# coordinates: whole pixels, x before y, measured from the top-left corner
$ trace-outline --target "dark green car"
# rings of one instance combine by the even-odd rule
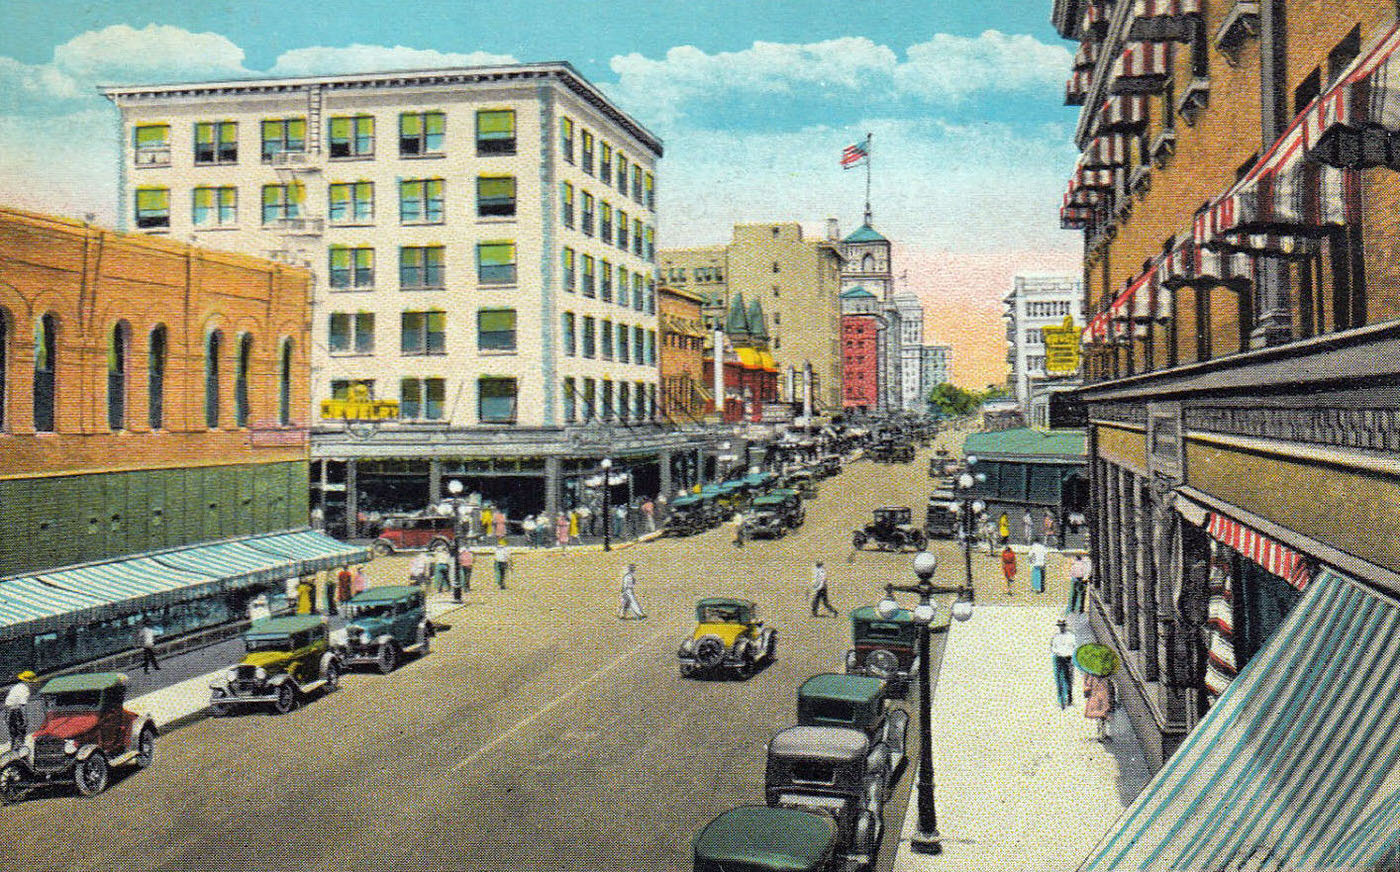
[[[794,809],[759,806],[743,806],[726,812],[713,819],[693,840],[693,872],[844,872],[839,854],[839,830],[832,816]]]
[[[371,588],[358,594],[346,603],[348,622],[343,631],[333,634],[334,646],[344,668],[370,664],[384,674],[392,672],[407,653],[427,654],[429,650],[434,629],[427,616],[423,589],[416,585],[394,585]]]
[[[884,746],[890,768],[886,784],[893,786],[900,778],[907,762],[905,750],[909,719],[908,713],[901,708],[888,706],[888,689],[885,681],[869,675],[845,675],[830,673],[813,676],[802,684],[798,692],[798,725],[851,728],[866,733],[873,745]]]

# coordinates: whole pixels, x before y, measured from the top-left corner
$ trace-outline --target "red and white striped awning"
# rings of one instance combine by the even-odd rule
[[[1192,228],[1198,245],[1259,252],[1286,257],[1308,257],[1316,247],[1315,238],[1325,234],[1325,228],[1355,222],[1359,213],[1359,187],[1351,171],[1317,164],[1305,158],[1302,135],[1292,126],[1239,182],[1195,217]]]
[[[1093,219],[1094,209],[1090,206],[1072,204],[1067,193],[1060,211],[1061,229],[1082,230],[1089,226]]]
[[[1198,244],[1193,233],[1185,233],[1180,235],[1177,241],[1163,258],[1160,281],[1166,288],[1195,287],[1207,287],[1219,285],[1236,285],[1253,281],[1254,256],[1246,252],[1242,252],[1203,248]]]
[[[1136,0],[1129,24],[1128,39],[1135,41],[1186,41],[1190,39],[1195,24],[1187,20],[1187,16],[1199,16],[1201,12],[1201,0]]]
[[[1094,119],[1093,131],[1097,134],[1140,130],[1147,120],[1148,108],[1148,97],[1141,95],[1124,95],[1111,96],[1102,103]]]
[[[1108,134],[1092,138],[1082,154],[1083,166],[1087,169],[1111,169],[1127,165],[1128,156],[1127,147],[1127,137],[1123,134]]]
[[[1081,21],[1081,29],[1086,36],[1093,36],[1102,37],[1108,27],[1110,15],[1107,5],[1113,0],[1090,0],[1085,9]]]
[[[1311,571],[1306,557],[1276,541],[1222,514],[1212,512],[1207,527],[1207,532],[1215,540],[1230,547],[1269,572],[1283,579],[1299,590],[1304,589],[1310,581]]]
[[[1400,170],[1400,63],[1394,62],[1400,43],[1400,21],[1388,26],[1354,62],[1338,76],[1336,83],[1304,109],[1299,120],[1309,157],[1330,166],[1356,168],[1384,166]]]
[[[1107,340],[1109,321],[1109,315],[1106,311],[1098,314],[1087,324],[1081,336],[1082,344],[1101,344]]]
[[[1172,44],[1165,42],[1134,42],[1129,44],[1114,62],[1109,73],[1109,91],[1114,94],[1129,93],[1155,93],[1160,91],[1171,72]]]
[[[1065,92],[1065,104],[1072,106],[1084,105],[1092,81],[1093,69],[1075,70],[1067,80]]]
[[[1073,70],[1092,70],[1096,63],[1099,55],[1100,43],[1092,40],[1084,40],[1074,56],[1073,65]]]

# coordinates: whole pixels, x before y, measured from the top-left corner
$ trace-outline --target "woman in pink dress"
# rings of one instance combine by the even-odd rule
[[[566,548],[569,538],[569,527],[570,523],[568,513],[562,511],[557,515],[556,526],[556,540],[558,545],[561,549]]]
[[[505,538],[507,530],[507,519],[505,511],[501,509],[497,509],[493,514],[494,534],[497,539]]]

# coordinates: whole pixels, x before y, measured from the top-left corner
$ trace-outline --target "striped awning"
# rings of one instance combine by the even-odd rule
[[[1072,106],[1084,105],[1092,80],[1093,70],[1075,70],[1067,81],[1065,91],[1065,104]]]
[[[1201,16],[1201,0],[1136,0],[1130,18],[1128,39],[1135,41],[1188,41],[1191,37],[1195,24],[1187,16]]]
[[[1083,230],[1093,221],[1093,208],[1086,206],[1079,206],[1071,205],[1068,193],[1060,211],[1061,228],[1071,230]]]
[[[1171,73],[1171,44],[1166,42],[1134,42],[1129,44],[1114,62],[1109,73],[1109,92],[1114,94],[1131,93],[1156,93],[1160,91]]]
[[[1196,287],[1207,287],[1219,285],[1235,286],[1253,281],[1254,256],[1244,252],[1233,252],[1201,247],[1196,241],[1194,233],[1182,233],[1162,260],[1160,283],[1167,288]]]
[[[1132,870],[1349,870],[1393,868],[1400,846],[1400,694],[1400,601],[1328,568],[1314,582],[1264,647],[1251,659],[1182,744],[1080,866],[1081,872]]]
[[[1209,535],[1217,541],[1228,546],[1274,575],[1283,579],[1299,590],[1306,588],[1310,579],[1310,571],[1307,559],[1299,553],[1229,517],[1219,513],[1212,513],[1206,528]]]
[[[1098,59],[1100,43],[1096,41],[1087,40],[1082,42],[1073,59],[1073,70],[1092,70]]]
[[[1302,138],[1296,128],[1289,128],[1293,135],[1285,134],[1241,181],[1195,216],[1193,231],[1199,245],[1260,252],[1283,256],[1309,256],[1314,247],[1308,242],[1325,234],[1326,228],[1354,222],[1359,214],[1359,190],[1352,171],[1321,165],[1305,158]]]
[[[1393,60],[1400,43],[1400,22],[1388,26],[1352,64],[1337,77],[1336,83],[1304,109],[1299,120],[1309,158],[1334,167],[1364,168],[1382,166],[1400,170],[1400,65]]]
[[[1085,7],[1081,20],[1081,30],[1087,38],[1102,38],[1106,31],[1109,24],[1110,14],[1108,7],[1112,0],[1089,0]]]
[[[1148,111],[1147,97],[1142,95],[1121,94],[1110,97],[1103,102],[1094,118],[1094,132],[1099,135],[1108,133],[1140,130],[1146,124]]]
[[[1083,166],[1087,169],[1111,169],[1127,165],[1127,135],[1114,133],[1095,137],[1090,140],[1082,155]]]
[[[296,575],[308,575],[350,563],[364,562],[369,559],[368,549],[341,542],[316,531],[306,530],[240,540],[237,544],[258,552],[263,552],[288,561],[281,577]]]

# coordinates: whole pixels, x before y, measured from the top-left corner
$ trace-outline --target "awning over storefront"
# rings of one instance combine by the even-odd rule
[[[1147,97],[1142,95],[1122,94],[1110,97],[1102,103],[1094,121],[1094,132],[1100,134],[1141,130],[1147,119]]]
[[[1128,39],[1136,41],[1189,41],[1196,24],[1187,16],[1199,16],[1201,11],[1201,0],[1135,0],[1129,26]]]
[[[1266,645],[1253,658],[1080,867],[1081,872],[1109,870],[1304,870],[1373,869],[1382,858],[1393,858],[1400,841],[1400,706],[1393,704],[1400,694],[1400,603],[1330,569],[1320,575]]]
[[[1113,94],[1139,94],[1159,92],[1171,73],[1171,44],[1166,42],[1134,42],[1129,44],[1114,62],[1109,72],[1109,92]]]
[[[1242,252],[1232,252],[1203,248],[1197,243],[1193,233],[1183,233],[1163,258],[1160,279],[1162,285],[1168,288],[1195,287],[1207,287],[1219,285],[1234,286],[1253,282],[1254,260],[1252,255]]]
[[[267,583],[369,559],[367,548],[342,543],[315,531],[303,530],[211,543],[0,580],[0,635],[9,636],[46,632],[66,626],[204,597],[231,588]]]
[[[1301,591],[1307,587],[1310,577],[1309,564],[1304,556],[1274,540],[1222,514],[1212,513],[1207,528],[1208,534],[1217,541],[1228,546],[1273,574],[1287,581]]]
[[[1400,170],[1400,66],[1393,59],[1400,46],[1400,21],[1387,27],[1355,61],[1337,77],[1336,83],[1304,109],[1299,120],[1310,159],[1334,167],[1361,168],[1383,166]]]

